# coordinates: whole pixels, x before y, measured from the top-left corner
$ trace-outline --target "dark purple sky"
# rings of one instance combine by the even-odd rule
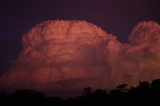
[[[117,36],[118,39],[122,41],[126,41],[127,37],[134,25],[141,21],[146,20],[151,20],[155,21],[160,22],[160,0],[1,0],[0,3],[0,73],[6,71],[11,61],[19,54],[21,47],[21,38],[24,33],[29,30],[32,26],[45,20],[52,19],[77,19],[86,20],[92,22],[97,25],[102,27],[104,30]]]

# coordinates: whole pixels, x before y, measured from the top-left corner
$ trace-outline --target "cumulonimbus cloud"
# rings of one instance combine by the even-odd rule
[[[157,78],[160,78],[160,25],[155,22],[142,22],[135,26],[132,31],[128,38],[128,43],[122,43],[116,39],[116,37],[106,32],[99,27],[93,24],[89,23],[85,21],[71,20],[49,20],[35,26],[23,36],[22,43],[23,48],[19,56],[16,60],[15,66],[1,76],[0,80],[0,84],[3,88],[8,89],[17,89],[24,88],[37,90],[42,91],[47,93],[52,91],[60,95],[64,93],[76,91],[75,92],[81,91],[84,88],[89,86],[95,89],[99,88],[108,89],[113,88],[116,84],[126,83],[134,85],[140,80],[150,81]]]

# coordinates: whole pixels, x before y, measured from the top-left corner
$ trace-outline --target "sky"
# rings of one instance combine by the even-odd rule
[[[37,24],[46,20],[54,19],[81,20],[85,20],[93,23],[99,26],[106,31],[115,35],[116,35],[119,40],[123,42],[127,42],[128,35],[137,23],[144,20],[147,21],[153,20],[152,21],[160,22],[160,8],[159,4],[160,4],[159,0],[25,0],[1,0],[0,3],[0,73],[2,73],[8,69],[12,62],[20,53],[21,47],[21,41],[23,34],[27,32],[30,28]]]

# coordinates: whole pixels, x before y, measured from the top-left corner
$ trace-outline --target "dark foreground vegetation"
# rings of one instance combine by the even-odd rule
[[[14,106],[160,106],[160,79],[159,79],[152,81],[152,83],[151,84],[145,81],[139,82],[139,85],[136,87],[127,88],[127,86],[126,84],[122,84],[118,86],[114,89],[109,92],[107,92],[104,90],[99,89],[93,92],[92,93],[92,89],[89,87],[84,89],[84,90],[81,96],[78,96],[74,98],[66,99],[65,100],[61,98],[57,97],[48,97],[43,94],[42,93],[31,90],[19,90],[12,94],[8,94],[4,92],[1,92],[0,95],[0,105],[3,106],[9,106],[7,105]]]

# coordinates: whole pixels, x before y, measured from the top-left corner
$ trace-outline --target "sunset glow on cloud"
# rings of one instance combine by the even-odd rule
[[[15,65],[10,68],[10,70],[3,74],[0,79],[0,84],[2,88],[11,89],[17,89],[24,88],[38,90],[47,93],[52,91],[57,93],[57,95],[61,95],[64,93],[72,91],[79,92],[84,88],[89,86],[95,89],[101,88],[106,89],[110,89],[121,83],[127,83],[130,85],[135,85],[140,80],[152,81],[153,79],[160,78],[160,25],[155,22],[141,22],[133,28],[133,30],[128,38],[128,43],[122,43],[116,39],[114,35],[110,34],[103,30],[99,27],[91,23],[85,21],[73,20],[50,20],[36,25],[23,36],[22,43],[23,48],[19,56],[15,61]]]

